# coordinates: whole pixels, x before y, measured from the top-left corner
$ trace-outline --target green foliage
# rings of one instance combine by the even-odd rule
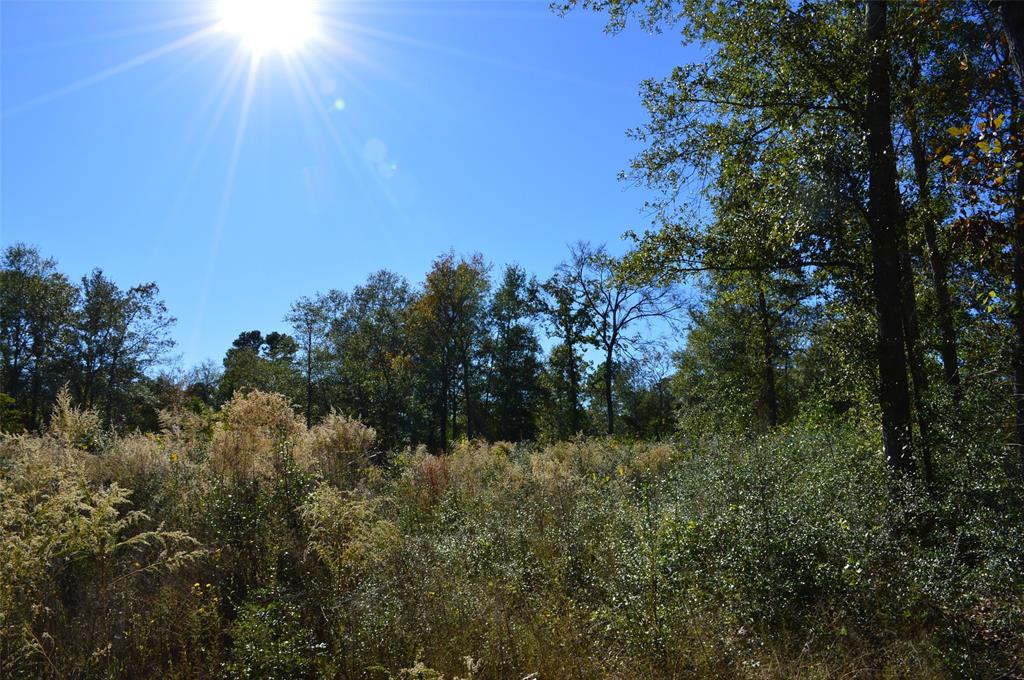
[[[147,582],[167,578],[202,559],[205,553],[187,533],[157,525],[142,510],[128,510],[130,491],[114,483],[107,486],[91,485],[83,470],[90,454],[66,447],[60,438],[5,437],[0,444],[0,548],[5,556],[0,566],[0,673],[6,677],[61,676],[98,673],[116,663],[125,641],[116,639],[123,622],[145,610]]]
[[[217,678],[383,677],[520,678],[818,677],[841,675],[898,675],[986,677],[1014,667],[1024,649],[1024,546],[1018,533],[1003,530],[1022,521],[1020,490],[1000,454],[998,435],[968,437],[936,453],[939,490],[931,496],[890,479],[871,426],[807,413],[765,435],[689,432],[684,444],[651,444],[579,439],[544,446],[462,443],[447,456],[407,450],[382,469],[368,462],[373,430],[338,415],[308,430],[283,398],[255,392],[236,396],[211,429],[207,418],[186,412],[165,414],[161,434],[100,437],[88,452],[73,444],[83,415],[69,406],[50,435],[6,437],[0,446],[0,514],[5,560],[0,563],[0,631],[5,677],[67,676]],[[964,419],[954,432],[982,431]]]
[[[991,33],[984,3],[868,3],[877,20],[865,26],[862,7],[833,0],[721,2],[702,0],[572,0],[555,5],[606,11],[613,32],[635,15],[648,30],[672,29],[708,47],[707,59],[642,84],[649,120],[633,134],[644,145],[628,175],[657,192],[650,208],[656,224],[623,259],[584,243],[541,285],[511,265],[495,287],[483,256],[440,255],[419,287],[383,270],[352,290],[300,299],[286,318],[296,334],[241,332],[218,369],[205,365],[182,377],[150,374],[168,348],[169,318],[153,283],[123,290],[97,270],[74,286],[30,246],[9,246],[0,271],[0,430],[0,447],[0,673],[3,677],[348,678],[627,678],[1013,677],[1024,659],[1024,459],[1006,434],[1024,431],[1024,234],[1018,227],[1024,185],[1019,148],[1019,87]],[[683,308],[673,284],[696,282],[701,298],[690,310],[686,343],[673,360],[640,329]],[[895,475],[880,451],[908,456],[913,444],[922,455],[925,480]],[[677,200],[697,179],[707,210]],[[538,324],[553,342],[542,360]]]
[[[334,403],[350,415],[357,414],[361,420],[375,429],[383,446],[389,450],[398,448],[423,427],[421,410],[414,399],[414,389],[417,385],[413,354],[414,339],[410,332],[410,307],[413,297],[409,284],[396,274],[384,270],[371,274],[365,283],[354,288],[329,330],[328,368],[324,388]]]
[[[218,384],[221,403],[228,401],[237,391],[256,390],[281,394],[296,400],[299,394],[301,381],[296,366],[296,356],[299,350],[298,343],[290,335],[273,332],[265,336],[259,331],[242,332],[227,352],[223,361],[224,369]]]
[[[283,597],[283,593],[272,591],[261,591],[254,594],[253,599],[243,604],[231,629],[231,635],[234,641],[232,659],[225,666],[227,677],[254,680],[268,680],[311,679],[319,676],[317,655],[323,652],[325,645],[316,642],[313,632],[303,625],[300,609]]]
[[[484,350],[487,361],[486,393],[489,397],[489,420],[488,437],[493,440],[522,441],[535,439],[537,432],[537,412],[542,393],[540,383],[540,345],[531,323],[536,283],[528,280],[524,270],[516,266],[508,266],[491,303],[490,315],[493,334],[485,341]]]

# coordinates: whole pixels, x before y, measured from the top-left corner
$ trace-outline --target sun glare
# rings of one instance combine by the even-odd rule
[[[219,11],[222,29],[238,35],[246,46],[255,53],[274,51],[289,53],[299,49],[314,35],[317,21],[313,0],[220,0]]]

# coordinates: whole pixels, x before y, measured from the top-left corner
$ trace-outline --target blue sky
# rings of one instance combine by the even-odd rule
[[[217,2],[83,2],[2,0],[0,241],[33,243],[75,278],[98,266],[123,285],[155,280],[178,323],[174,334],[183,366],[220,356],[241,330],[280,330],[290,302],[303,295],[331,288],[349,289],[383,267],[419,281],[439,252],[483,253],[497,268],[513,260],[542,277],[550,273],[574,240],[604,242],[621,251],[623,231],[647,225],[641,210],[646,194],[616,179],[638,147],[624,133],[646,119],[636,91],[642,78],[662,76],[696,56],[673,35],[649,35],[635,26],[614,37],[603,33],[603,17],[579,12],[559,19],[544,2],[319,2],[320,37],[286,56],[268,51],[256,65],[237,35],[217,29]]]

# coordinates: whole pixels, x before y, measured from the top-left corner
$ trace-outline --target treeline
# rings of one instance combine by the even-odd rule
[[[1012,2],[803,2],[681,3],[572,0],[561,5],[562,12],[578,6],[607,14],[612,32],[635,20],[652,30],[678,30],[684,42],[704,45],[707,58],[642,84],[641,96],[650,118],[633,133],[645,149],[633,160],[628,177],[660,193],[650,206],[656,228],[635,236],[636,248],[624,265],[639,279],[655,274],[701,281],[705,304],[695,317],[681,365],[684,398],[702,400],[716,416],[749,418],[756,403],[762,422],[781,423],[812,403],[827,413],[852,409],[880,424],[886,458],[900,472],[931,477],[935,450],[954,441],[964,416],[1003,433],[1008,443],[1024,445],[1024,108],[1024,5]]]
[[[388,449],[422,443],[439,452],[458,439],[563,439],[580,432],[655,437],[707,428],[764,431],[808,415],[849,415],[879,425],[887,460],[901,472],[935,479],[935,454],[978,426],[993,430],[1018,449],[1024,444],[1024,155],[1020,34],[1016,3],[754,2],[739,4],[567,2],[608,13],[613,32],[635,18],[652,30],[679,30],[684,41],[705,44],[708,57],[641,86],[649,120],[633,133],[644,146],[627,176],[661,193],[649,206],[655,227],[634,237],[634,249],[621,259],[588,245],[577,246],[553,275],[539,281],[515,266],[495,274],[480,256],[441,255],[418,286],[382,271],[351,291],[320,294],[296,301],[283,328],[241,332],[220,365],[203,366],[179,380],[152,377],[157,355],[167,348],[166,317],[151,285],[120,292],[99,273],[74,287],[31,248],[14,247],[5,254],[3,304],[5,428],[37,428],[55,392],[65,381],[84,407],[97,406],[111,424],[155,426],[156,406],[179,398],[216,408],[241,388],[285,393],[311,425],[334,409],[372,425]],[[687,330],[671,338],[682,350],[672,355],[652,345],[646,323],[657,318],[684,319]],[[684,282],[700,292],[700,299],[685,309],[674,286]]]
[[[161,366],[173,344],[169,334],[175,320],[168,313],[155,284],[149,283],[122,289],[98,268],[75,283],[57,269],[57,263],[22,243],[5,248],[0,273],[0,345],[2,349],[2,385],[0,389],[0,431],[39,430],[47,417],[60,387],[67,385],[74,400],[85,408],[98,410],[109,425],[155,425],[155,410],[162,407],[160,383],[167,379],[150,380],[147,376]]]
[[[446,450],[456,438],[516,441],[569,438],[579,433],[614,433],[649,438],[670,435],[674,420],[666,349],[651,337],[651,320],[673,321],[683,309],[675,288],[630,284],[617,277],[618,261],[601,248],[579,243],[553,275],[540,282],[516,265],[507,266],[494,281],[490,265],[479,254],[462,259],[449,252],[436,258],[422,283],[415,286],[393,272],[379,271],[351,291],[334,290],[296,300],[285,318],[286,329],[241,331],[219,366],[209,362],[179,375],[160,369],[171,348],[169,317],[153,283],[122,291],[98,270],[75,285],[34,248],[17,244],[4,251],[2,307],[4,426],[7,431],[38,430],[59,390],[66,382],[76,403],[104,414],[108,427],[156,429],[158,410],[185,405],[198,409],[221,407],[238,391],[262,390],[286,395],[311,426],[334,410],[356,417],[376,429],[386,450],[425,443],[430,450]]]

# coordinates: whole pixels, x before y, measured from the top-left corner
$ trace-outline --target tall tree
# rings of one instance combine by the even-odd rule
[[[872,275],[878,324],[879,395],[882,417],[883,444],[887,460],[899,471],[910,473],[914,465],[911,437],[911,411],[907,372],[905,309],[907,290],[903,279],[910,274],[903,271],[900,247],[903,238],[902,207],[898,191],[896,157],[892,139],[890,38],[887,26],[888,5],[884,0],[868,0],[865,17],[869,56],[867,88],[866,126],[868,165],[868,196],[867,213],[873,265]]]
[[[484,322],[487,309],[486,300],[489,289],[488,267],[480,255],[458,260],[451,251],[436,259],[426,277],[421,293],[411,308],[412,326],[416,337],[421,368],[432,375],[435,428],[438,436],[434,441],[441,450],[447,449],[449,430],[452,437],[458,436],[457,405],[458,391],[462,392],[463,420],[467,439],[477,436],[477,369],[484,332]]]
[[[645,340],[637,331],[637,325],[648,325],[655,319],[671,319],[684,307],[673,286],[628,283],[618,275],[619,261],[608,254],[604,247],[594,247],[584,242],[572,247],[570,261],[560,266],[566,280],[571,283],[577,303],[584,309],[591,324],[590,342],[603,353],[603,377],[607,435],[614,434],[615,424],[614,391],[616,360],[643,346]]]
[[[541,394],[540,383],[540,345],[530,321],[533,315],[534,284],[528,280],[526,273],[520,266],[511,265],[506,268],[500,285],[494,295],[490,305],[491,334],[486,345],[488,364],[487,390],[491,403],[489,432],[492,438],[510,441],[532,440],[537,433],[536,412]]]
[[[1015,75],[1015,98],[1011,111],[1011,119],[1014,136],[1015,163],[1017,170],[1014,180],[1015,191],[1012,202],[1011,220],[1013,296],[1011,308],[1013,331],[1013,373],[1016,443],[1024,452],[1024,146],[1019,141],[1024,132],[1024,8],[1018,3],[1001,0],[991,0],[990,4],[1000,17],[1000,24],[1007,46],[1007,53]]]
[[[344,295],[336,291],[325,294],[318,294],[313,297],[303,297],[293,303],[284,320],[290,323],[300,346],[299,355],[305,385],[303,409],[307,427],[311,427],[314,419],[315,401],[315,391],[318,383],[323,377],[326,361],[328,336],[333,320],[337,317],[344,302]]]
[[[567,270],[562,269],[545,281],[537,291],[535,304],[549,336],[559,340],[549,351],[543,378],[546,386],[547,400],[545,419],[548,423],[546,430],[559,439],[565,439],[585,430],[582,403],[582,386],[588,369],[586,360],[583,354],[590,322],[587,310],[577,301],[573,284]]]
[[[82,280],[73,320],[66,342],[67,367],[72,391],[84,408],[100,408],[108,424],[115,424],[115,413],[124,413],[132,390],[151,368],[159,363],[174,344],[168,333],[176,320],[168,314],[165,303],[158,298],[159,290],[155,283],[142,284],[123,291],[97,268]]]
[[[61,339],[72,319],[72,308],[75,295],[74,287],[65,276],[57,271],[55,261],[41,256],[37,249],[23,244],[14,244],[4,249],[0,280],[0,356],[2,360],[2,381],[0,392],[9,396],[9,404],[0,408],[16,411],[2,417],[9,426],[36,429],[40,426],[45,405],[53,400],[62,382],[57,363],[62,354]]]
[[[365,283],[354,288],[330,332],[332,363],[331,376],[339,386],[336,403],[377,430],[380,443],[386,448],[394,449],[405,443],[409,443],[421,427],[418,410],[413,402],[413,392],[417,382],[411,354],[413,347],[408,323],[409,309],[413,301],[413,294],[407,280],[392,272],[381,270],[370,275]]]
[[[685,40],[712,46],[704,63],[677,68],[668,79],[644,84],[643,97],[652,119],[635,134],[647,147],[632,163],[636,178],[663,192],[651,205],[661,230],[644,239],[649,249],[681,271],[802,269],[814,275],[824,294],[856,292],[867,279],[878,332],[875,365],[879,379],[877,393],[887,460],[901,472],[914,469],[910,373],[914,379],[918,428],[925,430],[928,424],[923,398],[927,387],[923,353],[919,349],[914,281],[907,267],[908,246],[893,137],[892,89],[895,77],[891,53],[905,54],[906,27],[916,24],[924,11],[912,4],[896,5],[868,1],[866,7],[827,0],[807,0],[797,4],[760,0],[743,3],[698,3],[643,0],[621,3],[610,0],[568,1],[562,9],[578,5],[609,13],[609,29],[618,30],[634,14],[652,29],[678,25]],[[773,171],[798,182],[806,192],[788,192],[784,204],[823,202],[835,217],[823,220],[817,210],[803,210],[808,219],[789,221],[790,228],[777,229],[774,221],[733,232],[728,239],[715,240],[676,199],[692,179],[701,179],[706,197],[729,185],[732,173],[751,169],[760,174]],[[901,16],[901,30],[889,30],[889,13]],[[772,243],[770,262],[754,256]],[[710,252],[727,256],[710,264],[704,258]]]

